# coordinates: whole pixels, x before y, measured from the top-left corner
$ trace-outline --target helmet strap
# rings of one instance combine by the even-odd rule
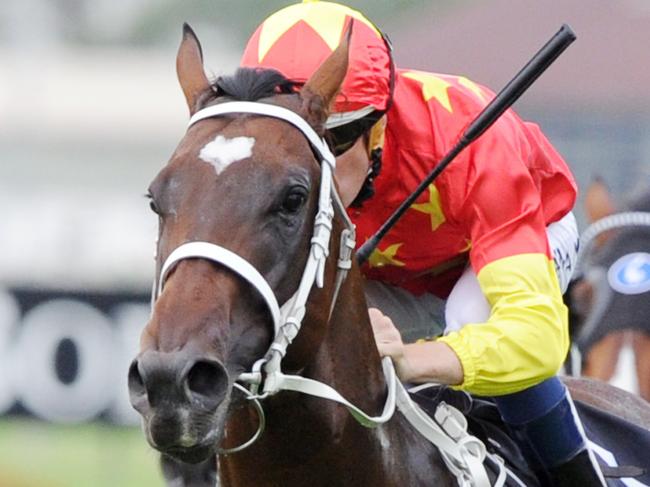
[[[374,150],[383,148],[384,142],[385,133],[386,125],[386,117],[384,114],[371,128],[368,132],[367,139],[368,137],[367,144],[368,155],[372,158],[372,154]]]
[[[366,139],[368,154],[370,162],[367,176],[359,192],[356,197],[350,205],[350,207],[358,208],[362,206],[364,202],[370,198],[375,194],[374,181],[381,171],[386,121],[386,117],[382,116],[363,137]]]

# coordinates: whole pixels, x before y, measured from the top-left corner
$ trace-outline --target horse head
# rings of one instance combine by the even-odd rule
[[[159,218],[156,266],[158,279],[151,317],[141,336],[140,352],[129,369],[129,388],[132,405],[142,416],[145,433],[150,444],[159,451],[183,461],[198,462],[216,453],[233,400],[233,383],[267,352],[276,331],[273,325],[273,299],[284,304],[296,291],[308,258],[318,205],[321,170],[312,146],[303,133],[285,121],[273,117],[236,113],[203,118],[201,110],[217,107],[235,99],[256,101],[296,113],[322,136],[330,104],[344,78],[347,67],[347,44],[345,40],[298,93],[278,72],[241,71],[212,85],[204,73],[201,46],[193,31],[186,25],[177,58],[177,74],[191,114],[199,119],[189,127],[170,160],[149,186],[150,205]],[[325,334],[331,298],[326,287],[312,291],[311,296],[324,297],[308,310],[309,324],[299,335],[287,353],[283,366],[291,370],[303,370]],[[235,269],[219,261],[190,253],[179,258],[169,257],[183,245],[205,241],[245,263]],[[239,274],[242,267],[268,284],[269,293]]]

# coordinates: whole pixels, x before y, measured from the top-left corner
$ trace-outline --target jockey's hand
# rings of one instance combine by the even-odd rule
[[[369,315],[379,353],[383,357],[388,356],[392,359],[398,376],[402,381],[416,383],[433,382],[456,385],[461,384],[463,380],[463,369],[459,359],[453,350],[444,342],[429,341],[421,343],[404,344],[400,334],[391,319],[376,308],[369,308]]]
[[[405,345],[402,340],[401,335],[390,318],[384,314],[377,308],[368,308],[369,315],[376,343],[380,356],[384,357],[389,356],[392,360],[398,377],[402,380],[408,380],[412,375],[405,352]]]

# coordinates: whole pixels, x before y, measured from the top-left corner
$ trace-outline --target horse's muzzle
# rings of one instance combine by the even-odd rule
[[[203,454],[195,455],[191,453],[213,450],[215,430],[223,423],[230,386],[227,371],[221,363],[213,359],[199,358],[182,350],[175,352],[146,351],[133,361],[129,370],[128,382],[131,404],[143,417],[145,431],[149,442],[154,448],[178,458],[186,457],[185,452],[200,461]]]

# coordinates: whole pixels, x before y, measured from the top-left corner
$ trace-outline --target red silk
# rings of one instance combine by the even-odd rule
[[[377,250],[389,253],[388,263],[374,268],[372,255],[363,269],[367,277],[382,280],[418,293],[427,291],[445,297],[460,274],[467,257],[477,273],[487,264],[505,257],[527,253],[541,253],[549,256],[546,227],[570,211],[576,199],[576,185],[567,165],[536,125],[523,121],[510,109],[484,134],[451,163],[435,182],[441,208],[445,221],[432,231],[431,215],[411,208],[380,243]],[[408,71],[400,70],[397,77],[394,104],[388,114],[382,172],[376,180],[376,195],[360,209],[350,209],[350,214],[358,229],[358,245],[362,244],[412,191],[456,142],[457,138],[494,95],[488,90],[458,77],[443,75],[434,76],[450,85],[425,102],[423,82],[408,77]],[[432,197],[426,190],[415,203],[425,205]],[[452,111],[446,108],[445,91]]]
[[[385,110],[389,97],[390,59],[383,39],[374,31],[362,22],[355,21],[350,43],[348,72],[335,103],[334,112],[348,112],[371,106],[378,110]],[[306,22],[301,20],[294,24],[277,39],[261,60],[259,60],[259,42],[264,23],[260,25],[248,42],[240,63],[244,67],[259,67],[276,69],[290,79],[302,83],[306,82],[328,56],[333,52],[316,31]],[[345,34],[350,21],[348,17],[340,36]]]

